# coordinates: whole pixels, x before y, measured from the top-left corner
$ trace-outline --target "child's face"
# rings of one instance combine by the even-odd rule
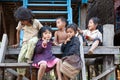
[[[52,34],[49,30],[45,30],[47,31],[43,32],[43,38],[47,40],[50,40],[52,36]]]
[[[61,29],[65,27],[66,23],[62,21],[60,20],[62,19],[57,19],[56,21],[56,25],[58,29]]]
[[[88,24],[88,28],[90,31],[95,30],[97,25],[95,25],[92,19],[90,19]]]
[[[68,28],[66,31],[67,35],[67,37],[71,38],[71,37],[75,36],[76,33],[75,32],[72,28]]]
[[[21,24],[24,25],[29,25],[29,21],[25,20],[21,20]]]

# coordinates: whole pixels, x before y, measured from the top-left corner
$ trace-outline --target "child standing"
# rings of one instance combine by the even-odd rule
[[[59,45],[63,43],[66,39],[67,38],[65,30],[66,23],[66,19],[63,17],[58,17],[56,20],[56,25],[58,29],[59,30],[55,32],[54,37],[55,37],[54,41],[55,45]]]
[[[57,58],[53,55],[51,50],[52,46],[52,40],[51,42],[52,35],[52,31],[50,27],[42,27],[39,32],[38,35],[39,40],[38,41],[35,48],[33,60],[33,66],[34,66],[39,69],[38,74],[38,79],[36,80],[42,80],[42,78],[44,74],[44,73],[50,71],[56,64],[56,69],[58,76],[58,80],[62,80],[61,77],[59,69],[60,68],[59,59]]]
[[[31,61],[32,55],[33,57],[33,52],[36,44],[38,40],[37,35],[39,30],[42,26],[42,24],[36,19],[34,19],[34,17],[31,11],[31,10],[28,9],[23,7],[19,7],[14,14],[15,17],[18,21],[19,19],[19,21],[18,25],[16,29],[17,29],[17,44],[13,45],[13,47],[17,47],[19,44],[19,38],[20,30],[23,30],[24,31],[23,42],[21,50],[18,57],[18,63],[22,63]],[[19,75],[17,79],[17,80],[21,80],[24,75],[25,75],[25,70],[27,69],[19,68],[17,70],[19,74]]]
[[[64,57],[76,54],[79,55],[80,55],[80,43],[79,38],[75,36],[77,32],[78,31],[77,26],[76,24],[71,24],[69,25],[68,25],[66,29],[67,37],[67,38],[64,42],[61,47],[61,51],[63,52],[63,57]],[[70,80],[69,77],[63,74],[64,75],[64,79],[66,80]],[[77,60],[77,59],[76,58],[76,60]],[[72,73],[72,72],[71,71],[71,73]],[[68,72],[68,74],[69,74],[69,73]]]
[[[101,33],[97,28],[99,21],[100,20],[96,17],[92,17],[89,21],[88,25],[88,29],[86,30],[79,30],[79,32],[83,34],[83,35],[86,40],[88,46],[92,46],[91,47],[88,52],[88,54],[93,54],[94,49],[99,45],[100,45],[101,42],[102,44],[102,34]]]

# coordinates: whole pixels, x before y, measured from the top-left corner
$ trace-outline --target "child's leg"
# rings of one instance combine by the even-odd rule
[[[64,78],[63,80],[70,80],[66,75],[63,75],[63,79]]]
[[[57,70],[55,66],[54,69],[54,74],[56,78],[56,80],[58,79]]]
[[[30,62],[33,56],[35,46],[38,40],[38,38],[36,37],[34,37],[28,41],[27,46],[27,51],[25,56],[26,60],[27,58]]]
[[[62,80],[62,75],[60,71],[60,65],[62,62],[63,61],[59,60],[56,65],[56,73],[57,71],[58,80]]]
[[[22,63],[26,62],[26,61],[25,57],[24,57],[27,50],[27,44],[23,44],[20,52],[18,58],[18,63]],[[25,73],[26,69],[24,68],[17,68],[17,72],[19,73],[18,78],[25,75]]]
[[[94,49],[99,45],[99,40],[95,40],[92,45],[88,52],[88,54],[93,54]]]
[[[23,75],[18,75],[17,79],[15,80],[23,80]]]
[[[42,78],[44,75],[47,65],[45,63],[41,63],[40,66],[38,73],[38,79],[36,80],[42,80]]]

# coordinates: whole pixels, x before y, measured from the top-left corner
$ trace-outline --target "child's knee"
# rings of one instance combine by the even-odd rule
[[[46,69],[47,65],[43,63],[41,65],[40,63],[40,68],[45,69]]]
[[[94,41],[95,42],[100,42],[100,39],[99,38],[95,38]]]

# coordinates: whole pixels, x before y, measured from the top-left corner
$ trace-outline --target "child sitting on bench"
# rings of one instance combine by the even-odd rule
[[[99,23],[99,19],[96,17],[92,17],[89,21],[88,25],[88,29],[86,30],[80,30],[79,28],[79,32],[83,34],[84,38],[85,39],[88,46],[92,46],[91,47],[88,52],[88,54],[93,54],[94,49],[99,45],[102,43],[102,34],[101,33],[97,28],[99,24],[97,23]]]
[[[52,37],[52,31],[50,27],[45,26],[41,28],[38,34],[38,37],[39,39],[36,45],[33,58],[33,64],[32,64],[34,67],[39,69],[38,72],[38,79],[36,80],[42,80],[42,78],[44,74],[44,73],[50,71],[56,64],[56,70],[58,78],[58,80],[62,80],[61,77],[60,72],[59,68],[60,70],[60,62],[59,64],[60,60],[61,59],[56,58],[52,53],[52,49],[51,51],[52,45],[53,43],[51,39]]]

